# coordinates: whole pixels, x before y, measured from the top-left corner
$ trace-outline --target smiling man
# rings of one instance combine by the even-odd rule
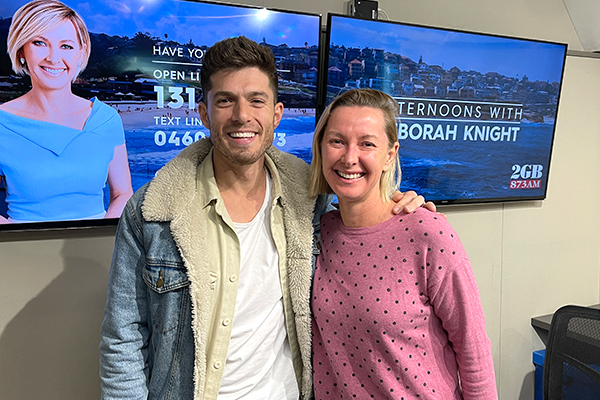
[[[308,196],[309,168],[305,162],[272,147],[274,131],[283,116],[283,105],[277,101],[277,74],[274,57],[271,50],[243,37],[219,41],[205,53],[201,75],[204,97],[200,107],[201,120],[210,130],[210,138],[194,143],[159,171],[153,181],[138,191],[127,205],[119,224],[102,330],[101,355],[102,395],[104,399],[308,399],[312,393],[310,294],[313,265],[320,217],[330,206],[327,198]],[[414,209],[424,201],[421,196],[410,204]]]

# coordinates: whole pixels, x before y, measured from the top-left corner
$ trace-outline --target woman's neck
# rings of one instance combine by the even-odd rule
[[[44,91],[34,88],[24,95],[14,100],[3,104],[3,110],[19,116],[35,120],[48,122],[81,130],[91,113],[92,107],[92,102],[74,95],[69,89],[52,91]]]
[[[364,227],[373,226],[385,221],[394,215],[392,211],[395,204],[391,201],[385,202],[379,197],[370,201],[358,202],[357,203],[340,201],[339,208],[343,224],[348,227]]]
[[[52,115],[58,113],[68,114],[69,111],[73,112],[73,102],[76,97],[69,88],[58,90],[54,90],[50,91],[46,90],[39,90],[34,87],[31,91],[24,95],[26,102],[28,108],[44,115]]]

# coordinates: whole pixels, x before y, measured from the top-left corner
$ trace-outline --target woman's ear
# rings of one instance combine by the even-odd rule
[[[395,159],[398,151],[399,149],[399,144],[400,143],[396,142],[394,144],[389,150],[384,164],[383,171],[388,171],[391,166],[392,166]]]

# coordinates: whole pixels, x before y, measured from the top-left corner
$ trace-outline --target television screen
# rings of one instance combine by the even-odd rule
[[[400,113],[398,122],[402,177],[401,191],[412,190],[439,204],[545,199],[549,168],[567,45],[562,44],[413,25],[388,21],[359,19],[330,13],[329,17],[325,56],[326,82],[320,95],[327,105],[339,93],[352,88],[371,88],[385,91],[398,101]]]
[[[39,81],[38,75],[61,75],[62,64],[44,60],[39,74],[34,73],[36,59],[26,51],[19,52],[14,61],[32,70],[32,76],[15,74],[7,50],[7,35],[15,12],[29,1],[17,0],[3,3],[0,10],[0,216],[11,223],[0,223],[0,230],[12,230],[103,225],[116,223],[116,218],[103,218],[111,202],[111,188],[124,184],[128,166],[133,192],[148,182],[160,168],[186,146],[208,135],[208,130],[201,123],[197,109],[201,97],[200,74],[204,52],[217,41],[230,37],[244,35],[271,49],[275,55],[279,74],[279,99],[285,106],[284,116],[275,134],[274,145],[307,159],[315,123],[321,15],[201,1],[167,0],[148,1],[124,0],[117,2],[108,0],[86,1],[64,0],[84,21],[90,36],[91,52],[87,66],[70,84],[73,94],[86,101],[88,119],[70,118],[63,124],[59,115],[45,115],[19,99],[33,98],[37,101],[51,91]],[[67,49],[70,45],[59,27],[28,39],[39,53],[40,48],[51,49],[57,34],[56,48]],[[123,142],[123,133],[119,134],[121,124],[123,128],[127,162],[118,149]],[[81,103],[75,101],[71,109],[77,110]]]

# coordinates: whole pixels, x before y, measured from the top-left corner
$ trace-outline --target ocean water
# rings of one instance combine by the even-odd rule
[[[542,196],[545,191],[553,132],[553,125],[522,122],[516,141],[495,142],[489,141],[462,141],[462,135],[464,124],[458,123],[459,127],[456,141],[428,140],[400,140],[400,152],[403,177],[402,178],[401,191],[414,190],[429,200],[468,199],[498,199],[512,197],[529,197]],[[541,185],[539,189],[510,189],[510,183],[514,165],[542,165]]]

